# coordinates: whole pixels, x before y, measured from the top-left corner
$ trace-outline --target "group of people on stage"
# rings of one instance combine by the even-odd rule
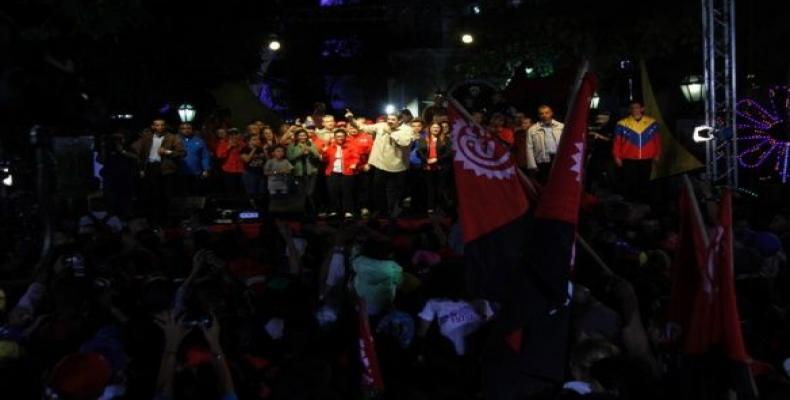
[[[269,199],[303,196],[307,215],[350,218],[368,216],[373,212],[382,217],[398,217],[405,205],[418,212],[449,211],[454,203],[451,125],[440,99],[417,119],[407,109],[373,120],[357,116],[347,109],[342,121],[327,113],[282,125],[276,130],[260,120],[251,121],[243,132],[224,123],[207,122],[199,134],[190,122],[181,122],[176,133],[169,132],[165,119],[158,118],[131,146],[125,146],[123,136],[109,135],[98,160],[104,165],[105,197],[116,212],[129,215],[134,194],[131,183],[137,179],[130,170],[137,170],[141,179],[139,198],[147,216],[164,217],[168,200],[177,196],[215,194],[248,194],[256,206],[264,207]],[[624,193],[645,195],[652,162],[661,156],[657,122],[646,116],[641,102],[631,102],[629,114],[614,127],[600,126],[589,134],[594,146],[591,163],[598,165],[609,160],[621,170],[618,174]],[[546,181],[565,126],[555,119],[551,106],[541,105],[537,110],[537,120],[510,107],[488,113],[484,110],[472,110],[471,119],[510,146],[518,167],[541,182]],[[592,167],[591,172],[605,175],[605,169]],[[593,177],[587,180],[612,180],[610,176]]]

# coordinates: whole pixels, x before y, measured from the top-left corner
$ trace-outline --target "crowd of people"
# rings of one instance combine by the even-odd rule
[[[104,193],[112,212],[128,217],[136,213],[160,221],[165,220],[168,202],[178,197],[208,195],[248,195],[253,208],[268,209],[269,201],[304,202],[307,216],[350,218],[375,216],[396,218],[406,208],[421,214],[450,210],[455,204],[452,171],[452,129],[441,96],[421,117],[414,117],[408,109],[372,120],[347,111],[341,120],[330,114],[317,115],[273,128],[260,120],[252,121],[242,130],[231,127],[227,122],[211,118],[198,133],[191,122],[180,122],[176,134],[170,131],[164,119],[156,119],[134,141],[120,133],[104,137],[98,159],[103,166]],[[652,163],[661,152],[654,119],[644,115],[643,105],[636,102],[631,105],[629,116],[615,126],[602,126],[590,137],[597,147],[591,164],[615,164],[620,171],[616,180],[611,167],[596,170],[610,182],[620,181],[632,193],[644,195]],[[507,143],[522,170],[545,183],[564,127],[549,105],[541,105],[536,119],[508,107],[498,111],[473,110],[470,117],[488,132]],[[603,125],[611,125],[608,115],[601,115]]]
[[[199,134],[186,122],[173,134],[161,118],[129,146],[120,134],[107,137],[99,158],[104,166],[103,196],[93,198],[84,213],[55,213],[54,250],[43,259],[27,258],[13,240],[3,240],[3,274],[34,268],[33,280],[4,287],[0,301],[0,392],[13,398],[84,399],[338,399],[361,398],[420,399],[473,399],[487,397],[480,360],[491,359],[490,329],[501,308],[495,301],[470,296],[452,180],[451,123],[440,106],[416,119],[405,112],[370,121],[346,111],[342,122],[328,114],[273,129],[260,121],[252,121],[243,132],[225,125],[207,123]],[[691,379],[676,332],[664,316],[672,285],[671,261],[678,246],[677,207],[650,207],[649,164],[661,155],[655,123],[636,101],[616,127],[605,113],[594,120],[586,181],[599,200],[585,209],[578,229],[600,259],[580,250],[576,258],[567,381],[547,384],[529,399],[612,399],[721,398],[727,381]],[[736,275],[744,336],[756,367],[751,370],[764,399],[781,399],[790,396],[788,273],[785,252],[790,244],[790,213],[787,208],[743,197],[736,202]],[[538,181],[545,181],[564,128],[548,106],[541,106],[535,118],[505,109],[490,113],[472,111],[471,118],[512,147],[517,165]],[[271,202],[302,195],[310,217],[293,221],[270,215],[250,228],[233,225],[220,229],[209,221],[191,220],[186,225],[168,226],[166,203],[177,196],[215,193],[244,194],[262,210]],[[370,351],[359,357],[365,342],[374,344],[380,376],[370,376]],[[364,337],[363,319],[375,341]],[[604,274],[598,266],[601,260],[611,269]],[[407,209],[421,210],[405,219]],[[716,370],[714,361],[702,370]]]

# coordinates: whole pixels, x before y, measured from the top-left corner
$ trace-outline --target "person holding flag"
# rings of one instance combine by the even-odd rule
[[[518,174],[508,144],[488,134],[451,98],[449,112],[453,127],[454,167],[459,203],[459,217],[464,239],[464,256],[472,295],[501,303],[500,317],[494,322],[483,361],[484,396],[490,399],[524,398],[562,382],[565,375],[570,316],[568,308],[571,291],[569,282],[576,228],[583,191],[582,183],[589,103],[596,86],[595,76],[588,72],[580,81],[568,123],[556,147],[556,156],[532,223],[532,238],[526,242],[527,226],[525,216],[529,204],[522,175]],[[521,252],[529,242],[528,256]]]

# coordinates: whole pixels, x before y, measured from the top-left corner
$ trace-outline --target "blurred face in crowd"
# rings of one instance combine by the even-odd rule
[[[442,121],[441,124],[442,129],[445,134],[450,134],[451,130],[450,125],[448,121]]]
[[[420,121],[412,121],[410,124],[411,127],[414,133],[417,134],[421,133],[423,129],[423,123]]]
[[[220,139],[224,139],[228,137],[228,135],[227,130],[223,128],[220,128],[215,131],[216,136]]]
[[[189,123],[183,123],[179,125],[179,133],[184,136],[187,137],[191,137],[193,134],[193,128],[191,124]]]
[[[400,121],[399,116],[395,115],[388,115],[386,118],[386,122],[388,126],[392,129],[397,129],[400,125]]]
[[[282,160],[284,157],[285,153],[283,148],[282,147],[278,147],[274,149],[273,153],[272,153],[274,158],[278,160]]]
[[[260,136],[251,136],[249,140],[249,145],[252,147],[261,147],[262,143]]]
[[[322,117],[322,122],[324,129],[331,130],[335,129],[336,123],[334,116],[330,115],[326,115]]]
[[[503,127],[505,124],[505,119],[504,115],[500,114],[495,114],[491,119],[490,124],[492,127],[497,128]]]
[[[531,118],[527,117],[523,117],[521,120],[520,127],[525,130],[528,130],[533,124],[533,122]]]
[[[238,144],[241,140],[241,134],[237,131],[233,131],[229,132],[229,140],[231,144]]]
[[[472,119],[476,124],[480,125],[484,124],[483,123],[484,116],[482,112],[476,111],[472,113]]]
[[[266,142],[270,143],[274,141],[274,133],[271,128],[265,127],[267,128],[263,128],[262,132],[263,138]]]
[[[161,134],[164,133],[166,128],[165,121],[161,119],[158,119],[154,120],[151,127],[153,132],[157,134]]]
[[[631,117],[638,120],[642,118],[644,114],[644,106],[641,104],[637,103],[633,103],[629,105],[629,113]]]
[[[355,117],[355,122],[360,126],[366,125],[367,120],[363,117],[357,117],[356,119]]]
[[[256,136],[261,134],[261,128],[259,125],[252,123],[254,124],[249,124],[247,127],[247,133],[252,136]]]
[[[308,143],[309,137],[307,131],[303,130],[302,130],[297,133],[297,142],[303,144],[304,144]]]
[[[346,137],[346,133],[341,130],[339,130],[334,132],[334,140],[337,145],[343,145],[345,142]]]
[[[429,128],[429,132],[431,136],[435,137],[439,136],[442,132],[442,128],[441,124],[437,123],[433,123]]]
[[[538,114],[540,121],[547,124],[551,122],[553,118],[553,111],[550,107],[546,106],[541,106],[538,110]]]
[[[262,130],[266,127],[266,124],[261,120],[255,120],[254,123],[257,126]]]
[[[354,136],[358,134],[359,133],[358,129],[350,125],[346,127],[347,134],[351,136]]]
[[[517,112],[515,115],[515,120],[516,124],[520,126],[524,119],[527,118],[524,112]]]

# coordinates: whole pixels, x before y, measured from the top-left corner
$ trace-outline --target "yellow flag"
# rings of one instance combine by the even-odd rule
[[[698,169],[703,168],[704,164],[701,162],[676,140],[668,128],[664,121],[659,107],[655,97],[644,60],[640,61],[642,91],[645,109],[645,114],[654,118],[659,125],[659,130],[661,141],[661,153],[659,161],[653,164],[651,179],[658,179],[689,172]]]

